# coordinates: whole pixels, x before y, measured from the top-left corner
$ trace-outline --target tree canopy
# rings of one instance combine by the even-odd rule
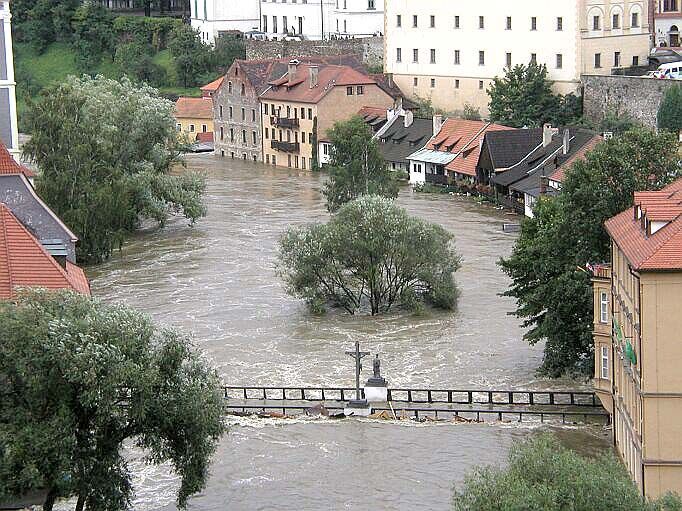
[[[668,88],[660,105],[657,116],[657,125],[659,129],[666,130],[678,134],[682,131],[682,88],[679,84],[675,84]]]
[[[197,30],[188,25],[183,24],[175,27],[172,32],[169,44],[169,48],[174,60],[174,64],[178,79],[182,83],[184,87],[189,87],[197,85],[199,75],[206,71],[210,61],[211,55],[211,48],[200,40]]]
[[[205,186],[203,177],[189,172],[170,174],[171,166],[179,161],[179,146],[173,113],[173,103],[158,96],[156,91],[146,86],[137,87],[126,78],[117,81],[100,77],[69,78],[66,82],[47,89],[40,101],[33,104],[29,118],[33,135],[24,152],[35,161],[40,171],[36,184],[38,193],[79,237],[78,256],[87,262],[104,260],[123,240],[124,235],[138,227],[142,219],[151,219],[163,225],[170,215],[181,213],[193,222],[206,213],[201,197]]]
[[[185,336],[173,330],[157,328],[148,317],[124,305],[111,305],[68,291],[25,290],[15,301],[0,301],[0,402],[0,499],[37,489],[48,490],[43,510],[51,511],[55,498],[77,496],[77,510],[116,511],[130,508],[131,477],[122,452],[123,443],[129,441],[148,452],[150,461],[156,464],[170,462],[181,479],[177,503],[183,508],[189,496],[201,490],[206,482],[210,459],[223,432],[220,384],[214,372]]]
[[[513,511],[520,510],[607,511],[619,510],[638,511],[682,511],[682,500],[676,495],[668,494],[655,501],[647,501],[642,498],[622,463],[612,453],[606,453],[595,459],[588,459],[562,446],[557,439],[546,433],[511,447],[506,468],[479,467],[467,476],[462,487],[454,492],[452,511]]]
[[[329,177],[326,183],[323,192],[327,200],[327,209],[331,212],[338,210],[342,205],[362,195],[379,195],[391,198],[396,198],[398,191],[398,184],[385,162],[380,152],[376,141],[372,137],[373,133],[367,124],[357,115],[347,121],[335,123],[334,127],[327,134],[332,146],[329,164]]]
[[[603,226],[606,220],[631,206],[634,192],[660,188],[680,175],[675,137],[667,133],[658,134],[640,127],[600,144],[568,170],[559,197],[540,199],[534,209],[534,218],[523,220],[519,238],[510,257],[500,261],[501,268],[512,278],[512,284],[504,294],[517,300],[516,315],[524,319],[524,326],[530,327],[524,338],[532,344],[546,340],[542,372],[552,376],[574,371],[590,373],[592,369],[592,295],[589,275],[579,269],[589,262],[610,261],[609,237]]]
[[[572,94],[564,96],[560,95],[554,95],[552,91],[552,83],[548,78],[547,70],[545,65],[538,65],[532,62],[527,65],[520,64],[513,67],[506,67],[504,77],[496,77],[488,90],[490,101],[489,106],[491,120],[512,127],[536,127],[541,126],[545,123],[551,123],[555,125],[564,125],[576,122],[581,115],[582,107],[580,99]]]
[[[315,310],[321,310],[327,305],[343,308],[351,314],[366,306],[373,315],[390,310],[395,305],[419,307],[425,302],[441,308],[452,309],[456,306],[457,292],[453,274],[459,267],[460,261],[453,248],[452,235],[440,226],[410,216],[389,199],[375,196],[363,196],[344,205],[328,223],[290,228],[281,238],[279,244],[279,273],[285,283],[288,293],[304,300]]]

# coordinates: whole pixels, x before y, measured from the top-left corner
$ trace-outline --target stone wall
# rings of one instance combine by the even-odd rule
[[[335,55],[358,55],[362,57],[364,64],[383,66],[383,37],[370,37],[368,38],[342,39],[319,41],[308,40],[302,41],[266,41],[251,39],[246,39],[246,56],[247,60],[259,59]]]
[[[648,127],[655,128],[658,109],[667,89],[678,82],[671,80],[663,80],[626,76],[607,76],[583,75],[584,116],[588,119],[595,122],[600,122],[609,111],[628,115]]]

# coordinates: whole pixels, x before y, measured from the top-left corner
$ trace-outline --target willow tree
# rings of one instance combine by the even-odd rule
[[[374,315],[389,310],[396,305],[418,307],[425,303],[448,310],[455,307],[458,295],[453,273],[459,268],[460,260],[454,250],[451,234],[442,227],[411,216],[388,199],[375,196],[363,196],[343,206],[328,223],[291,228],[280,238],[279,253],[279,271],[290,294],[303,299],[315,310],[322,310],[327,305],[340,307],[352,314],[365,307]]]
[[[109,305],[72,292],[31,291],[21,295],[15,302],[0,302],[0,485],[0,500],[36,489],[48,490],[43,509],[49,511],[58,497],[77,497],[77,510],[116,511],[130,508],[131,476],[122,452],[124,442],[129,441],[148,451],[150,461],[156,464],[169,462],[181,478],[177,504],[184,508],[189,496],[205,487],[210,459],[223,432],[221,394],[217,377],[186,337],[175,331],[157,328],[148,317],[123,305]]]
[[[171,167],[179,161],[180,149],[173,114],[173,103],[160,97],[155,89],[145,86],[136,86],[126,78],[117,81],[99,77],[70,77],[63,83],[49,88],[32,107],[28,115],[32,137],[23,150],[35,161],[40,171],[36,184],[38,193],[79,237],[78,257],[87,262],[95,262],[107,258],[115,248],[121,245],[126,234],[136,229],[144,218],[155,220],[162,226],[170,215],[182,214],[192,222],[205,214],[202,196],[205,187],[204,178],[194,173],[170,174]]]

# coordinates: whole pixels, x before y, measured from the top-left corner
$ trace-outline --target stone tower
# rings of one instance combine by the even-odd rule
[[[15,91],[15,81],[13,59],[11,24],[10,4],[9,0],[0,0],[0,139],[17,160],[20,153],[18,145],[17,111]]]

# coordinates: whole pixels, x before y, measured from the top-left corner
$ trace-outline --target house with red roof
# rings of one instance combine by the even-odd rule
[[[682,289],[682,177],[668,187],[658,191],[642,191],[634,194],[632,207],[605,222],[605,228],[611,240],[611,262],[593,268],[594,321],[593,326],[595,366],[594,385],[598,396],[612,416],[615,447],[643,495],[654,498],[672,490],[682,494],[682,444],[679,440],[682,420]]]
[[[190,141],[195,141],[198,133],[212,133],[214,129],[213,122],[213,108],[211,95],[197,98],[191,97],[179,97],[175,104],[174,114],[176,121],[176,130],[185,134],[189,137]]]

